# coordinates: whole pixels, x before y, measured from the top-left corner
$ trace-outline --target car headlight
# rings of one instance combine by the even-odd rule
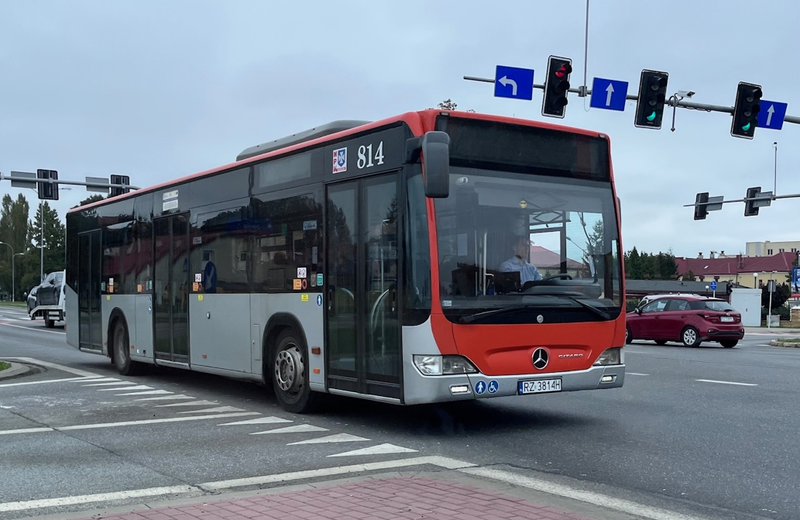
[[[617,347],[606,349],[598,358],[593,365],[597,366],[612,365],[617,365],[621,364],[621,348]]]
[[[430,376],[477,373],[477,369],[469,360],[462,356],[454,356],[450,355],[446,356],[436,355],[413,355],[413,362],[422,375],[426,375]]]

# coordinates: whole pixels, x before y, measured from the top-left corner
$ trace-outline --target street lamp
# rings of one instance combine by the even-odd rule
[[[10,244],[4,242],[0,242],[0,244],[8,246],[11,250],[12,256],[11,254],[12,264],[12,302],[15,302],[15,271],[14,260],[15,254],[13,248]]]
[[[754,282],[754,288],[757,288],[757,285],[758,273],[753,272]]]

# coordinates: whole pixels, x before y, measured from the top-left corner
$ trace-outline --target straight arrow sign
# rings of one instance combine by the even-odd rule
[[[757,117],[757,124],[759,128],[781,130],[787,110],[788,104],[779,102],[770,101],[762,99],[760,102],[760,110]]]
[[[609,110],[624,111],[627,96],[628,82],[599,78],[593,78],[592,93],[590,103],[590,107]]]

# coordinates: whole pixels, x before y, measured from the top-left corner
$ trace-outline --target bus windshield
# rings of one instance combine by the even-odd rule
[[[621,303],[618,232],[611,182],[461,167],[451,167],[449,197],[435,202],[441,304],[444,312],[453,321],[484,311],[496,316],[495,310],[543,307],[574,307],[581,312],[563,314],[576,316],[573,321],[612,319],[619,314]],[[535,322],[534,313],[516,313],[530,315]]]

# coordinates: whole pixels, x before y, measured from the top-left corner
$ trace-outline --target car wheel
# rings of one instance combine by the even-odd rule
[[[118,319],[114,327],[112,344],[113,346],[113,357],[114,363],[120,375],[133,376],[138,374],[141,367],[141,363],[134,361],[130,358],[130,343],[127,328],[122,319]]]
[[[666,344],[668,342],[665,340],[656,340],[655,343],[660,346],[662,346]]]
[[[694,347],[698,346],[701,342],[698,330],[691,326],[687,326],[689,327],[684,328],[681,334],[681,338],[684,345],[688,347]]]
[[[732,348],[736,346],[738,342],[738,340],[721,340],[720,343],[724,348]]]
[[[630,327],[626,327],[626,340],[625,338],[626,344],[631,344],[633,340],[632,332],[631,331]]]
[[[309,376],[308,355],[307,348],[294,330],[286,329],[278,336],[272,360],[272,381],[275,394],[279,404],[284,410],[294,413],[307,413],[312,411],[316,403],[317,393],[312,393],[308,384]]]

